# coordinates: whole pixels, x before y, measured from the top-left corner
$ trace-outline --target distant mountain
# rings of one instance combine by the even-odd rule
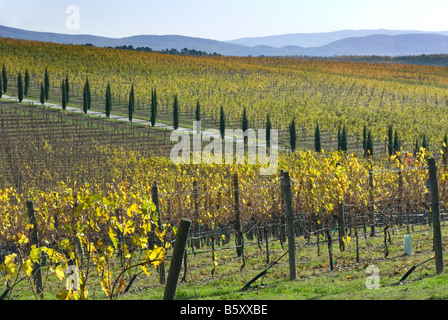
[[[382,30],[361,30],[357,31],[349,30],[327,33],[306,34],[294,35],[286,35],[275,37],[264,37],[272,40],[271,44],[277,39],[276,45],[287,44],[280,47],[272,45],[260,45],[252,46],[225,42],[207,39],[174,35],[144,35],[121,38],[111,38],[89,35],[74,35],[28,31],[19,29],[0,26],[0,37],[5,37],[28,40],[80,45],[89,43],[99,47],[116,47],[120,46],[149,47],[154,50],[175,49],[179,51],[185,48],[198,50],[209,53],[217,53],[223,55],[248,56],[321,56],[326,57],[338,55],[363,55],[396,56],[430,54],[448,54],[448,32],[431,33],[415,31],[411,33],[404,31]],[[320,45],[308,46],[316,43]],[[295,45],[300,42],[302,46]]]
[[[326,55],[368,55],[391,56],[402,56],[428,54],[441,54],[448,53],[448,36],[436,34],[429,34],[420,33],[416,34],[386,35],[372,35],[364,37],[356,37],[339,40],[318,48],[314,48],[316,53],[328,53]]]
[[[228,43],[252,47],[259,46],[268,46],[276,48],[281,48],[287,46],[297,46],[305,48],[317,47],[324,46],[333,42],[347,38],[358,37],[364,37],[372,35],[398,35],[407,34],[426,33],[448,35],[448,32],[434,32],[420,31],[398,30],[393,30],[380,29],[376,30],[344,30],[331,32],[315,33],[301,33],[277,35],[261,37],[249,37],[226,41]]]
[[[258,46],[252,47],[252,55],[289,56],[320,56],[324,57],[335,56],[370,56],[374,55],[383,56],[405,56],[427,54],[448,54],[448,36],[437,34],[415,33],[413,34],[387,35],[377,35],[377,34],[361,37],[351,37],[335,41],[323,46],[306,48],[295,46],[285,46],[281,48],[275,48],[267,46]]]
[[[29,31],[10,27],[0,26],[0,37],[7,37],[26,40],[36,41],[51,42],[65,44],[76,44],[80,45],[89,43],[99,47],[114,47],[128,45],[135,47],[149,47],[155,50],[174,49],[181,50],[185,48],[199,50],[211,53],[215,52],[227,55],[250,55],[250,53],[245,51],[246,47],[237,45],[229,44],[220,41],[198,38],[174,35],[144,35],[121,38],[111,38],[89,35],[74,35],[53,33]],[[249,52],[252,49],[247,48]]]

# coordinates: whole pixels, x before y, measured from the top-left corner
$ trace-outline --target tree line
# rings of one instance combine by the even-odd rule
[[[122,50],[126,50],[143,52],[147,52],[165,54],[173,55],[188,56],[219,56],[221,55],[215,52],[213,53],[208,53],[204,51],[193,49],[184,48],[179,51],[178,50],[174,48],[161,50],[154,50],[148,46],[144,47],[138,47],[134,48],[132,45],[126,46],[128,45],[123,45],[121,46],[117,46],[113,47],[109,46],[107,48]],[[88,43],[83,46],[86,46],[93,47],[93,44]]]
[[[407,56],[379,56],[375,55],[365,56],[358,56],[354,55],[346,56],[330,56],[326,57],[322,56],[288,56],[288,58],[291,58],[303,60],[318,60],[333,61],[356,62],[374,63],[389,64],[410,64],[415,65],[438,66],[448,66],[448,54],[421,54],[423,55]]]

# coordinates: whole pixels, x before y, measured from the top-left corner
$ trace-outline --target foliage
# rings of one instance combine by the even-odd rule
[[[426,141],[437,141],[443,138],[448,117],[445,108],[448,98],[446,91],[448,85],[447,68],[412,65],[386,65],[370,63],[269,58],[204,56],[176,56],[114,49],[2,39],[0,43],[0,53],[9,76],[28,69],[30,76],[30,87],[38,87],[47,68],[46,79],[50,76],[55,83],[59,83],[70,74],[70,96],[81,96],[87,75],[89,79],[92,100],[104,103],[104,88],[108,82],[113,89],[112,102],[126,104],[132,84],[134,84],[136,109],[150,109],[152,102],[151,92],[157,87],[159,105],[170,107],[175,93],[181,102],[180,113],[193,112],[198,100],[201,99],[201,111],[203,116],[219,121],[220,106],[225,106],[228,126],[239,127],[241,114],[246,107],[250,127],[255,129],[264,128],[267,114],[270,113],[273,128],[287,130],[293,117],[301,135],[313,135],[315,122],[319,122],[321,132],[337,133],[339,124],[344,125],[353,136],[361,136],[363,127],[367,125],[376,139],[383,142],[386,137],[389,123],[400,133],[404,145],[413,146],[416,140],[426,134]],[[50,85],[45,79],[44,84],[47,99]]]
[[[19,273],[28,278],[32,278],[33,264],[37,263],[39,267],[45,268],[45,277],[56,276],[64,289],[58,294],[58,298],[64,300],[88,298],[88,289],[91,278],[90,274],[96,270],[101,285],[106,295],[112,299],[125,289],[122,285],[124,275],[134,268],[140,267],[145,274],[150,275],[149,265],[156,267],[164,260],[169,244],[164,242],[164,235],[169,225],[159,226],[154,204],[145,196],[123,184],[111,185],[106,193],[88,184],[73,190],[61,182],[59,189],[52,194],[34,190],[30,196],[36,207],[36,216],[40,241],[44,246],[30,245],[30,231],[32,227],[27,221],[19,205],[12,205],[12,202],[22,203],[23,195],[18,195],[14,190],[2,189],[0,197],[2,204],[11,209],[1,217],[2,226],[0,233],[3,244],[16,245],[19,255],[14,253],[7,256],[0,269],[4,271],[1,284],[8,284],[12,290],[18,281]],[[148,241],[152,229],[164,246],[149,248]],[[77,269],[76,280],[68,285],[62,282],[74,280],[72,276],[66,277],[64,271],[68,269]],[[118,254],[123,262],[118,270],[112,266],[112,258]],[[130,239],[129,243],[123,242],[125,238]]]

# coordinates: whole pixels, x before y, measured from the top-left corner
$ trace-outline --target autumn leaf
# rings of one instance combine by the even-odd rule
[[[115,248],[119,248],[118,247],[117,232],[111,225],[109,228],[109,236]]]
[[[59,280],[62,281],[64,280],[64,269],[62,265],[58,265],[55,270],[55,273]]]
[[[30,257],[32,261],[36,263],[40,263],[39,258],[40,260],[40,253],[41,249],[35,245],[34,244],[31,248]]]
[[[118,291],[122,293],[124,292],[126,285],[126,284],[125,280],[121,280],[120,283],[119,288],[118,286]]]
[[[28,277],[31,276],[33,269],[33,261],[32,263],[31,259],[27,259],[22,265],[22,270],[25,272]]]
[[[57,294],[56,297],[59,300],[71,300],[72,294],[72,290],[63,290]]]
[[[148,276],[150,276],[150,272],[148,267],[145,265],[141,265],[141,268],[144,273]]]

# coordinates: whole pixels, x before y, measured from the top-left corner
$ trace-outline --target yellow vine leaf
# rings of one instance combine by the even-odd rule
[[[55,270],[55,273],[59,280],[62,281],[63,281],[64,277],[64,269],[62,265],[58,265]]]
[[[28,277],[31,276],[33,269],[33,264],[31,260],[32,259],[27,259],[22,265],[22,270],[25,272]]]
[[[40,248],[35,245],[34,244],[31,248],[30,257],[33,262],[39,263],[40,254],[41,248]]]
[[[63,290],[57,294],[56,297],[59,300],[71,300],[72,294],[72,290]]]
[[[141,265],[141,268],[146,275],[149,276],[150,276],[150,272],[148,267],[145,265]]]
[[[117,234],[116,230],[111,225],[109,228],[109,236],[115,248],[117,248],[118,247]]]

